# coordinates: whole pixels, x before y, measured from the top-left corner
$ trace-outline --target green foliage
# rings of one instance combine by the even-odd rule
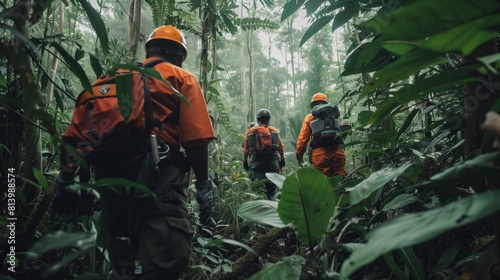
[[[244,219],[250,221],[256,222],[262,224],[269,225],[278,228],[283,228],[287,226],[283,223],[278,214],[278,202],[265,200],[255,200],[246,202],[240,205],[238,209],[238,215]]]
[[[282,221],[286,224],[291,224],[297,230],[300,241],[307,244],[312,244],[324,234],[332,216],[336,202],[336,198],[330,185],[324,176],[319,176],[320,172],[311,167],[300,169],[291,175],[287,177],[283,184],[281,200],[278,206],[278,213]]]
[[[391,220],[371,231],[365,236],[367,243],[363,246],[356,249],[342,267],[341,272],[341,279],[345,279],[358,268],[374,260],[383,254],[397,248],[405,248],[426,241],[455,228],[463,226],[484,218],[492,214],[500,209],[498,202],[500,198],[500,191],[489,191],[468,197],[449,204],[441,208],[438,208],[424,212],[404,215]]]
[[[304,261],[302,257],[295,255],[284,257],[281,261],[275,264],[266,264],[263,269],[248,279],[251,280],[262,280],[285,279],[292,279],[299,280],[301,275],[301,268]]]
[[[175,0],[146,0],[146,3],[148,3],[152,10],[153,22],[155,26],[159,26],[168,24],[172,24],[173,23],[169,21],[169,17],[171,17],[175,8]]]
[[[278,29],[280,25],[276,22],[272,21],[268,19],[252,18],[239,18],[237,19],[236,19],[234,24],[241,27],[243,31],[249,30],[267,29],[265,30],[273,29]]]
[[[107,29],[100,15],[92,6],[89,1],[82,0],[78,0],[81,5],[86,13],[93,28],[96,34],[100,41],[104,54],[108,54],[109,50],[109,45],[108,38]]]

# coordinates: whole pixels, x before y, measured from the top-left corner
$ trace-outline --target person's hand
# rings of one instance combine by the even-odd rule
[[[296,156],[297,160],[297,161],[300,167],[302,167],[304,162],[303,157],[303,155],[298,155]]]
[[[55,183],[55,191],[52,199],[52,203],[49,215],[51,219],[60,222],[70,222],[76,219],[78,215],[78,207],[80,199],[80,190],[76,191],[68,190],[68,186],[72,185],[76,182],[73,180],[68,181],[64,181],[57,176]]]
[[[199,205],[200,213],[199,212],[200,223],[204,225],[210,225],[211,221],[212,214],[214,209],[214,204],[212,190],[212,184],[210,180],[199,182],[197,181],[195,185],[196,191],[195,197]]]
[[[281,168],[285,166],[285,158],[281,158],[279,162],[279,168]]]
[[[244,169],[248,171],[249,169],[250,171],[250,167],[247,161],[244,161],[243,164]]]

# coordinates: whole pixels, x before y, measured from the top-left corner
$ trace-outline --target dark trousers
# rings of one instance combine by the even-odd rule
[[[268,199],[272,199],[276,193],[276,186],[272,182],[268,180],[265,174],[268,173],[279,173],[279,159],[272,159],[264,160],[260,160],[256,159],[250,162],[250,179],[255,182],[256,181],[258,182],[258,186],[265,189],[266,194]]]
[[[144,280],[159,279],[178,279],[188,264],[193,231],[187,214],[185,189],[187,184],[187,177],[185,172],[170,163],[160,165],[158,184],[152,189],[157,199],[136,190],[135,195],[122,186],[103,187],[100,191],[100,196],[103,219],[102,223],[107,247],[113,271],[113,279],[140,279]],[[96,178],[115,177],[127,179],[133,181],[137,176],[138,166],[116,166],[109,168],[96,169]],[[135,274],[138,259],[142,270],[142,275]]]

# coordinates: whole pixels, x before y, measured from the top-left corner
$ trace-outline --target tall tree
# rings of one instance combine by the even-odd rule
[[[141,16],[142,4],[142,0],[131,0],[129,8],[129,15],[128,26],[129,24],[128,33],[129,49],[133,56],[133,61],[137,60],[137,50],[140,38]]]

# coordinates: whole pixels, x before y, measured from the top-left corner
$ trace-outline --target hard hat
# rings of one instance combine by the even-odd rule
[[[317,101],[322,101],[327,102],[327,98],[325,94],[321,93],[318,93],[314,94],[311,100],[311,103]]]
[[[156,28],[149,36],[146,42],[145,47],[146,45],[146,51],[148,48],[148,44],[150,41],[159,39],[168,40],[175,42],[182,46],[183,57],[183,61],[187,56],[187,50],[185,37],[183,35],[179,30],[171,25],[166,25],[168,26],[161,26]]]
[[[269,119],[271,118],[271,114],[269,110],[264,108],[263,108],[259,110],[256,115],[256,119],[258,120],[263,118],[267,118]]]

